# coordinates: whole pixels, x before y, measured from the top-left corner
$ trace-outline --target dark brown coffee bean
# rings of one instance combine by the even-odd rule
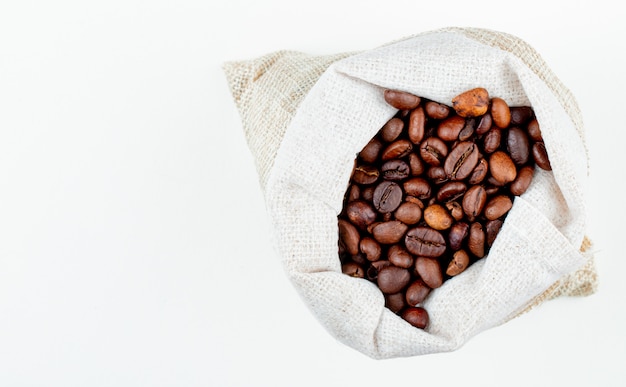
[[[433,101],[429,101],[424,104],[424,109],[426,114],[431,118],[438,120],[444,119],[448,116],[450,112],[450,108],[444,104],[441,104]]]
[[[506,184],[515,180],[517,174],[517,170],[515,165],[513,161],[509,155],[502,151],[496,151],[490,156],[489,161],[489,167],[491,175],[499,182],[502,184]]]
[[[412,229],[406,232],[405,241],[405,247],[413,254],[418,256],[433,257],[439,257],[446,251],[446,243],[443,235],[439,232],[429,227],[424,227],[420,226]]]
[[[413,266],[414,262],[414,258],[405,248],[400,245],[394,245],[389,248],[387,255],[388,260],[395,266],[403,268],[409,268]]]
[[[454,220],[445,207],[439,204],[434,204],[429,206],[425,209],[423,214],[425,222],[427,223],[427,225],[436,230],[446,230],[451,227]]]
[[[429,137],[421,143],[420,148],[420,155],[423,161],[433,166],[437,166],[441,165],[443,161],[446,157],[448,153],[448,149],[445,143],[440,139],[436,137]]]
[[[507,149],[512,159],[516,165],[523,165],[527,163],[529,157],[530,149],[530,144],[528,136],[525,131],[524,131],[518,127],[513,127],[508,130],[507,139]]]
[[[497,97],[493,97],[491,101],[491,109],[490,109],[493,122],[496,126],[503,129],[508,127],[510,123],[511,119],[511,113],[508,104],[502,99]]]
[[[522,125],[529,121],[533,116],[533,112],[531,108],[526,106],[521,106],[519,107],[510,107],[510,114],[511,116],[510,125]]]
[[[369,164],[372,164],[376,162],[378,158],[383,147],[383,143],[375,136],[363,149],[359,154],[362,161]]]
[[[464,179],[470,175],[477,164],[479,155],[478,148],[473,142],[468,141],[464,141],[458,143],[449,154],[445,160],[444,169],[448,177],[453,180],[460,180]]]
[[[482,135],[488,132],[492,127],[492,119],[491,114],[487,113],[480,117],[480,120],[477,127],[475,131],[476,135]]]
[[[431,288],[426,285],[423,280],[417,279],[411,283],[407,289],[405,295],[405,299],[406,303],[410,306],[416,306],[424,301],[429,294],[430,294]]]
[[[431,189],[430,185],[426,179],[420,177],[416,177],[405,181],[403,185],[404,192],[408,195],[416,197],[420,199],[425,199],[431,197]]]
[[[368,186],[366,187],[361,189],[361,199],[371,203],[373,199],[373,195],[375,188],[375,186]]]
[[[389,120],[380,130],[381,138],[388,143],[392,142],[398,138],[402,132],[404,128],[404,123],[401,118],[394,117]]]
[[[351,184],[348,190],[346,197],[346,202],[350,202],[359,199],[361,194],[359,186],[355,184]]]
[[[450,201],[452,202],[447,202],[445,205],[448,210],[453,218],[457,221],[461,220],[463,218],[464,214],[461,204],[460,204],[456,201]]]
[[[468,179],[468,184],[475,185],[480,183],[484,180],[487,175],[489,171],[488,164],[487,160],[481,157],[478,162]]]
[[[418,204],[410,202],[404,201],[397,209],[394,214],[394,218],[408,225],[412,225],[418,223],[422,216],[422,210]]]
[[[383,293],[390,294],[398,293],[406,287],[410,281],[411,277],[409,270],[391,265],[381,269],[378,273],[377,278],[377,282],[378,286]]]
[[[428,179],[429,179],[435,184],[440,184],[445,182],[448,181],[448,178],[445,171],[443,167],[439,166],[433,166],[428,169],[426,174]]]
[[[484,207],[487,199],[487,195],[485,190],[483,186],[477,185],[469,188],[463,197],[462,206],[464,212],[467,216],[470,221],[472,221],[481,214]]]
[[[377,212],[384,213],[389,213],[395,211],[402,202],[403,192],[399,185],[393,182],[387,181],[382,181],[375,189],[373,197],[373,205]]]
[[[420,329],[423,329],[427,327],[429,323],[429,316],[427,312],[424,308],[418,307],[409,307],[403,311],[401,317],[411,325]]]
[[[436,198],[438,201],[443,203],[460,198],[467,190],[467,185],[460,181],[452,181],[446,183],[441,187],[437,193]]]
[[[424,137],[425,131],[425,126],[426,120],[425,116],[424,111],[421,106],[410,112],[408,130],[407,129],[409,139],[412,143],[417,144],[421,142]]]
[[[378,274],[382,269],[386,267],[391,266],[390,262],[386,260],[379,260],[371,263],[369,267],[366,271],[366,277],[374,282],[377,278]]]
[[[459,116],[464,117],[475,117],[480,116],[486,113],[489,107],[489,95],[486,89],[480,87],[466,91],[458,95],[452,99],[452,106]]]
[[[459,141],[466,141],[470,139],[473,135],[475,131],[476,123],[476,118],[468,118],[465,120],[465,124],[458,136]]]
[[[375,167],[368,165],[360,165],[355,167],[353,172],[352,179],[355,183],[363,185],[367,185],[372,184],[378,180],[379,176],[379,171]]]
[[[453,257],[448,266],[446,272],[447,276],[455,276],[459,274],[465,270],[469,266],[470,260],[469,254],[464,250],[457,250],[453,255]]]
[[[339,229],[339,237],[340,243],[342,243],[344,247],[346,252],[351,255],[355,255],[358,254],[359,250],[360,234],[356,227],[348,221],[340,218],[338,223]]]
[[[486,234],[486,242],[489,247],[493,244],[503,224],[503,221],[499,219],[493,219],[495,220],[490,220],[486,222],[485,226]]]
[[[469,225],[465,222],[457,222],[451,226],[448,236],[448,245],[451,250],[454,251],[461,249],[463,243],[469,234]]]
[[[539,124],[537,120],[538,119],[534,119],[529,122],[527,127],[527,131],[531,139],[536,142],[543,142],[543,140]]]
[[[545,170],[550,171],[552,170],[549,158],[548,159],[547,151],[543,142],[535,142],[532,147],[532,152],[534,160],[538,167]]]
[[[354,200],[345,206],[346,215],[350,221],[353,225],[362,230],[366,230],[368,226],[376,220],[377,214],[370,204],[363,200]]]
[[[468,246],[469,250],[472,254],[478,258],[484,257],[485,253],[485,247],[486,235],[482,225],[478,221],[471,224],[469,233]]]
[[[385,306],[390,310],[395,313],[399,313],[403,309],[405,308],[406,304],[405,298],[405,294],[401,292],[397,293],[391,294],[384,294],[385,300]]]
[[[418,176],[424,173],[425,169],[425,164],[418,155],[417,153],[410,153],[409,156],[408,161],[409,159],[410,175],[413,176]]]
[[[362,266],[354,262],[349,262],[342,265],[342,273],[356,278],[364,278],[365,276],[365,272]]]
[[[397,220],[391,220],[393,221],[382,222],[376,225],[372,230],[372,234],[375,240],[382,244],[391,244],[398,243],[402,239],[405,234],[407,230],[408,226]]]
[[[384,98],[387,103],[393,107],[400,110],[409,110],[414,109],[420,104],[421,98],[410,93],[402,91],[396,90],[384,90]]]
[[[445,141],[453,141],[458,140],[459,134],[465,126],[465,119],[457,115],[454,115],[440,122],[437,131],[437,136],[441,139]]]
[[[433,258],[425,257],[421,256],[416,258],[415,263],[415,270],[419,275],[426,285],[433,289],[437,288],[441,286],[443,282],[443,277],[440,265],[437,259]]]
[[[400,158],[407,156],[412,150],[412,146],[411,142],[407,140],[402,139],[396,141],[392,143],[384,149],[380,158],[384,161]]]
[[[360,242],[359,246],[360,252],[364,254],[366,259],[371,262],[376,261],[380,259],[382,253],[382,249],[379,243],[374,240],[373,238],[369,237],[364,237]]]
[[[504,195],[499,195],[490,199],[486,204],[484,210],[484,216],[489,220],[493,220],[501,217],[507,213],[511,209],[513,204],[511,200],[508,196]]]
[[[486,133],[483,138],[483,149],[485,153],[492,153],[496,151],[500,147],[502,134],[500,128],[494,127]]]
[[[523,194],[528,188],[532,182],[532,178],[534,174],[534,168],[531,166],[524,166],[518,171],[516,179],[511,183],[509,189],[512,194],[518,196]]]
[[[385,162],[381,167],[381,173],[384,180],[395,181],[402,180],[410,176],[410,169],[408,164],[402,160],[394,159]]]

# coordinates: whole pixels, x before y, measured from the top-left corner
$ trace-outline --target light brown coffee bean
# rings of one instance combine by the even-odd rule
[[[479,185],[476,185],[469,188],[465,194],[462,201],[462,207],[464,212],[467,216],[470,221],[472,221],[481,214],[486,202],[487,198],[487,194],[483,186]]]
[[[422,210],[418,204],[406,201],[396,209],[394,215],[395,219],[400,221],[408,225],[412,225],[417,223],[421,220],[422,214]]]
[[[424,301],[431,291],[431,288],[426,285],[423,280],[418,278],[410,284],[406,291],[405,295],[405,299],[406,303],[410,306],[416,306]]]
[[[457,115],[454,115],[440,122],[437,131],[437,136],[441,139],[445,141],[453,141],[458,140],[459,135],[461,131],[465,126],[465,119]]]
[[[402,91],[396,90],[384,90],[384,98],[387,103],[393,107],[400,110],[409,110],[414,109],[420,104],[421,98],[410,93]]]
[[[424,137],[426,120],[423,108],[421,106],[411,111],[409,118],[408,131],[408,136],[410,141],[414,144],[419,144]]]
[[[468,253],[464,250],[457,250],[453,255],[453,257],[446,270],[446,274],[450,276],[455,276],[459,274],[465,270],[468,266],[470,262],[470,258]]]
[[[384,141],[390,143],[397,139],[403,131],[404,127],[404,123],[401,118],[394,117],[389,120],[382,128],[380,131],[381,137]]]
[[[417,257],[415,261],[415,270],[426,285],[433,289],[435,289],[441,286],[443,282],[443,277],[440,265],[437,259],[433,258],[425,257]]]
[[[489,167],[491,175],[499,182],[502,184],[506,184],[515,180],[517,174],[517,170],[515,165],[513,161],[509,155],[502,151],[496,151],[490,156],[489,161]]]
[[[490,199],[486,204],[484,210],[484,215],[488,220],[492,220],[500,218],[504,215],[511,209],[513,204],[511,200],[508,196],[504,195],[499,195]]]
[[[389,248],[387,255],[388,260],[395,266],[405,268],[409,268],[413,266],[414,262],[414,258],[405,248],[400,245],[394,245]]]
[[[369,237],[365,237],[360,240],[359,249],[361,253],[365,254],[365,257],[367,260],[372,262],[380,259],[382,253],[382,249],[379,243],[374,240],[373,238]]]
[[[372,230],[372,234],[375,240],[382,244],[391,244],[398,243],[404,236],[408,228],[408,226],[401,222],[396,220],[389,221],[383,222],[377,224]]]
[[[532,182],[532,178],[534,174],[534,168],[531,166],[524,166],[518,171],[516,179],[511,183],[509,187],[511,194],[518,196],[522,195],[528,188]]]
[[[478,222],[473,222],[470,227],[468,243],[468,247],[471,253],[478,258],[484,257],[485,253],[485,247],[486,235],[482,225]]]
[[[458,95],[452,99],[452,106],[459,116],[464,117],[475,117],[480,116],[486,113],[489,107],[489,95],[487,90],[481,87],[469,90]]]
[[[450,113],[450,108],[444,104],[441,104],[433,101],[429,101],[424,104],[424,108],[425,112],[429,117],[433,119],[440,120],[445,119]]]
[[[429,206],[425,209],[423,214],[425,222],[431,227],[436,230],[446,230],[451,227],[454,220],[445,207],[438,204],[434,204]]]
[[[504,129],[508,127],[510,123],[511,119],[511,115],[509,107],[507,103],[502,99],[497,97],[493,97],[491,101],[491,114],[494,124],[500,128]]]

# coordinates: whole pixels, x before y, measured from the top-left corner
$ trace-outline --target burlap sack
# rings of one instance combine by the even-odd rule
[[[224,67],[235,100],[240,112],[247,141],[255,160],[273,228],[274,242],[288,276],[312,312],[335,338],[373,358],[409,356],[454,350],[481,331],[503,323],[546,300],[562,295],[588,295],[596,290],[596,274],[589,242],[586,238],[585,187],[588,171],[588,160],[581,115],[573,97],[534,50],[518,38],[494,31],[452,28],[421,34],[361,53],[330,56],[310,56],[296,52],[277,52],[252,61],[227,63]],[[395,111],[383,101],[383,88],[404,90],[446,104],[458,93],[477,86],[485,87],[491,95],[503,98],[511,105],[531,105],[536,112],[553,168],[552,173],[538,169],[529,190],[517,198],[488,256],[431,293],[424,305],[430,315],[430,326],[425,330],[416,329],[384,307],[384,296],[374,284],[342,274],[338,257],[338,235],[337,218],[356,155]]]

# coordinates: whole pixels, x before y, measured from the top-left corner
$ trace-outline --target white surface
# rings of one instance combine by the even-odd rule
[[[623,112],[625,11],[613,1],[524,2],[507,9],[498,2],[394,3],[321,1],[299,4],[292,2],[135,1],[98,2],[3,2],[0,6],[0,386],[299,386],[344,385],[365,386],[413,384],[438,385],[532,386],[578,385],[618,386],[626,384],[626,324],[623,244],[620,227],[624,220],[621,142],[626,141]],[[294,49],[316,54],[367,49],[410,34],[451,25],[486,27],[516,34],[534,46],[577,97],[586,122],[591,157],[590,218],[601,283],[597,294],[587,298],[554,300],[526,315],[478,336],[457,352],[376,362],[338,343],[321,328],[295,294],[271,248],[264,205],[238,117],[219,65],[224,61],[249,58],[279,49]]]

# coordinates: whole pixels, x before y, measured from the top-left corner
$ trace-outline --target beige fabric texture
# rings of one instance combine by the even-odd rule
[[[564,295],[588,295],[596,291],[597,279],[591,243],[586,236],[585,186],[588,172],[588,158],[581,115],[573,96],[529,45],[512,35],[483,29],[451,28],[419,34],[364,52],[322,56],[314,56],[288,51],[276,52],[254,60],[226,63],[224,69],[242,120],[244,131],[256,165],[273,229],[274,243],[287,274],[304,301],[319,321],[335,338],[370,357],[379,359],[420,355],[455,350],[476,334],[505,322],[552,298]],[[539,121],[553,169],[549,172],[538,169],[528,191],[517,198],[488,256],[431,293],[424,306],[429,311],[430,323],[426,330],[416,329],[385,308],[383,295],[373,283],[341,274],[337,248],[337,220],[356,154],[396,111],[383,101],[383,90],[387,88],[404,90],[446,104],[458,93],[477,86],[486,87],[491,95],[503,98],[511,105],[532,105]]]

